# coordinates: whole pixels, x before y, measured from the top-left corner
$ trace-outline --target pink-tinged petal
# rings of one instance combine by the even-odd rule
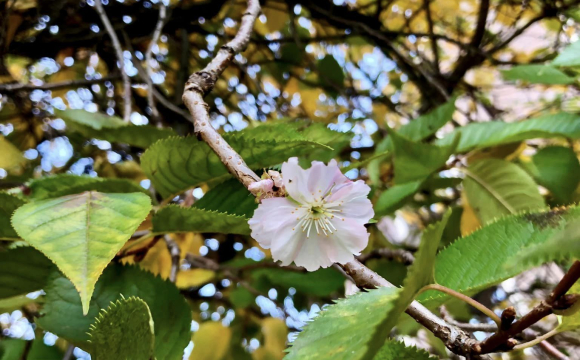
[[[282,175],[286,192],[295,200],[301,203],[309,203],[313,201],[313,197],[309,191],[307,185],[308,175],[307,171],[301,168],[296,157],[295,156],[282,164]]]
[[[324,241],[325,243],[324,235],[318,235],[315,233],[310,235],[310,237],[305,239],[302,244],[294,259],[294,263],[298,266],[304,267],[308,271],[315,271],[321,267],[326,268],[332,265],[334,262],[329,256],[325,249]]]
[[[271,251],[272,256],[275,261],[280,261],[283,266],[289,265],[293,262],[303,246],[306,240],[306,235],[297,224],[285,224],[285,226],[279,228],[272,242]]]
[[[354,220],[347,218],[341,219],[336,217],[330,221],[336,229],[336,231],[328,237],[335,243],[338,248],[342,248],[345,251],[357,255],[368,246],[369,234],[364,225]]]
[[[316,200],[320,200],[324,196],[334,187],[339,186],[345,183],[352,182],[345,176],[344,176],[338,167],[335,160],[331,160],[329,165],[313,160],[311,168],[307,170],[308,180],[308,191],[313,195]]]
[[[360,180],[355,182],[343,185],[327,199],[329,206],[333,206],[333,209],[338,209],[341,211],[334,214],[337,216],[343,218],[349,218],[362,224],[366,224],[374,216],[374,212],[371,201],[367,198],[370,191],[370,187]]]
[[[297,209],[296,205],[287,198],[269,198],[263,200],[255,211],[253,216],[248,222],[249,226],[252,231],[251,236],[265,249],[271,248],[271,242],[279,228],[283,227],[286,223],[293,224],[298,224],[297,218],[302,217],[303,209]]]

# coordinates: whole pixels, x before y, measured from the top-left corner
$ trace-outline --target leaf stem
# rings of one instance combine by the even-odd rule
[[[123,253],[126,253],[131,249],[141,244],[150,239],[154,236],[152,232],[148,232],[148,233],[138,238],[128,245],[125,249]]]
[[[534,346],[551,337],[559,333],[560,332],[558,328],[555,328],[550,331],[541,336],[540,336],[535,339],[528,342],[517,345],[512,349],[514,350],[521,350]]]
[[[437,284],[432,284],[422,287],[417,294],[417,296],[422,293],[429,290],[433,290],[442,292],[452,296],[470,305],[486,315],[490,318],[497,324],[498,328],[501,326],[501,320],[498,315],[488,308],[479,302],[467,296],[456,291],[441,285]]]

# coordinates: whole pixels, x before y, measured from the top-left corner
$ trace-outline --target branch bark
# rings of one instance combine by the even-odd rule
[[[147,96],[148,105],[152,112],[152,116],[156,121],[159,126],[159,113],[155,105],[153,90],[154,90],[153,86],[152,79],[153,72],[151,68],[152,58],[152,51],[154,46],[159,40],[166,16],[166,6],[160,1],[159,8],[159,18],[156,24],[152,37],[145,54],[145,59],[146,65],[145,67],[147,74],[146,80],[148,89]]]
[[[259,177],[249,168],[241,157],[222,137],[210,124],[209,107],[203,99],[214,87],[219,77],[231,62],[235,55],[245,49],[249,42],[254,23],[260,11],[260,5],[258,0],[248,0],[248,7],[242,18],[241,25],[235,37],[220,49],[216,56],[203,70],[193,73],[186,83],[183,96],[183,101],[193,117],[194,130],[197,136],[208,144],[220,158],[229,171],[247,187],[254,182],[259,181]]]
[[[104,77],[98,79],[94,79],[86,80],[88,79],[69,80],[60,82],[50,83],[46,83],[38,85],[30,83],[16,83],[0,84],[0,93],[13,93],[19,91],[29,91],[38,89],[43,90],[52,90],[69,87],[82,86],[95,84],[102,83],[119,79],[120,75],[112,75]]]
[[[123,81],[124,95],[123,94],[124,106],[123,117],[125,122],[129,123],[132,110],[131,97],[131,84],[130,79],[124,68],[124,57],[122,48],[118,37],[106,13],[100,0],[95,0],[95,8],[105,28],[111,39],[119,64],[121,76]]]
[[[542,301],[533,309],[527,314],[517,321],[513,323],[509,329],[498,332],[488,338],[481,343],[481,347],[482,353],[490,353],[496,351],[506,344],[511,339],[516,335],[520,333],[545,317],[553,313],[554,309],[564,309],[570,306],[569,299],[565,294],[574,284],[580,277],[580,261],[575,261],[573,265],[561,280],[548,298]]]

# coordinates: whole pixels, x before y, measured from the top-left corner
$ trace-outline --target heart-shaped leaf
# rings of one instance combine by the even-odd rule
[[[12,217],[13,226],[21,237],[43,253],[57,265],[64,275],[68,277],[79,291],[84,313],[88,312],[89,303],[96,282],[104,269],[145,218],[151,209],[150,198],[141,193],[117,194],[109,194],[90,191],[58,198],[30,203],[19,208]]]

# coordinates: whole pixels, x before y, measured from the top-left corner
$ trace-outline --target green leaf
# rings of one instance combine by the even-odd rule
[[[11,313],[12,311],[20,309],[25,306],[36,302],[36,299],[33,299],[25,295],[16,296],[4,299],[0,299],[0,313]]]
[[[374,207],[375,212],[375,216],[379,217],[387,215],[400,208],[411,196],[417,192],[423,183],[423,180],[419,180],[402,184],[397,184],[383,192],[378,199]]]
[[[3,339],[0,343],[0,360],[21,360],[22,356],[24,353],[27,341],[16,339]]]
[[[151,314],[146,302],[136,297],[131,297],[127,299],[123,298],[111,303],[107,309],[102,309],[95,321],[91,326],[90,337],[91,349],[91,356],[96,360],[103,360],[110,359],[113,353],[115,358],[122,359],[149,360],[153,354],[154,348],[154,326]]]
[[[190,340],[191,310],[175,285],[138,268],[134,266],[124,266],[117,264],[111,264],[103,273],[96,285],[94,294],[87,316],[83,315],[81,302],[73,285],[67,278],[56,272],[51,275],[46,288],[45,304],[42,311],[43,316],[36,321],[42,328],[77,344],[82,348],[89,349],[87,341],[91,339],[88,334],[89,328],[99,314],[99,311],[123,296],[128,297],[135,296],[145,301],[149,307],[154,324],[155,342],[155,358],[160,359],[181,359],[184,349]]]
[[[192,205],[196,208],[224,213],[226,212],[230,214],[242,216],[250,219],[258,205],[254,196],[236,179],[230,179],[212,188],[199,200]]]
[[[580,182],[580,163],[573,149],[559,146],[550,146],[540,149],[532,158],[532,163],[523,164],[537,180],[539,184],[547,188],[553,195],[555,200],[560,204],[569,204],[572,200],[572,195]]]
[[[456,151],[463,153],[474,149],[478,149],[527,140],[527,139],[561,137],[576,139],[580,138],[580,116],[575,114],[565,113],[559,113],[551,115],[547,115],[524,121],[509,123],[498,121],[471,123],[465,126],[457,128],[452,132],[436,142],[437,145],[448,145],[452,144],[457,133],[461,133],[461,137]]]
[[[70,195],[54,199],[42,200],[24,205],[15,212],[12,218],[13,225],[20,236],[51,259],[58,267],[75,285],[81,296],[84,311],[86,315],[96,281],[104,269],[145,218],[151,209],[150,198],[141,193],[119,194],[100,193],[91,191],[75,195]]]
[[[250,235],[250,231],[247,218],[237,215],[206,210],[193,207],[189,208],[185,208],[177,205],[170,205],[163,208],[153,215],[152,221],[153,225],[153,232],[158,233],[202,232],[212,232],[233,234]]]
[[[577,41],[567,46],[552,62],[551,65],[556,66],[569,67],[576,66],[580,65],[580,41]]]
[[[523,80],[535,84],[547,84],[551,85],[566,84],[570,84],[575,82],[575,78],[570,77],[558,69],[550,65],[530,64],[515,66],[508,70],[503,70],[502,74],[505,80]]]
[[[28,354],[26,360],[62,360],[64,357],[64,353],[56,346],[49,346],[45,344],[42,337],[37,337],[33,341]]]
[[[393,140],[393,163],[395,175],[394,180],[396,184],[401,184],[423,180],[442,167],[454,151],[457,145],[459,139],[450,145],[441,147],[423,143],[414,142],[406,139],[395,132],[391,132],[389,137]]]
[[[525,263],[540,264],[545,262],[566,259],[574,256],[579,257],[580,251],[580,222],[565,224],[559,228],[559,232],[550,237],[544,242],[530,245],[521,249],[517,254],[517,259],[511,259],[505,266],[511,269],[520,263]]]
[[[327,55],[318,61],[317,66],[318,70],[320,74],[320,80],[323,85],[330,88],[333,88],[337,86],[342,87],[343,85],[345,76],[342,67],[338,63],[335,58],[331,55]]]
[[[375,328],[384,321],[392,308],[400,290],[392,287],[385,287],[356,294],[337,302],[321,312],[319,316],[306,326],[304,330],[300,333],[290,348],[285,360],[308,360],[312,359],[321,360],[329,359],[336,360],[354,360],[363,359],[368,350],[368,344],[374,334]]]
[[[312,141],[330,146],[333,150],[321,147],[314,147],[311,150],[300,155],[300,164],[305,167],[309,167],[311,162],[315,160],[319,161],[326,162],[339,155],[341,151],[350,144],[353,134],[352,132],[340,132],[329,129],[325,124],[317,123],[312,123],[300,131],[301,136]]]
[[[451,98],[449,101],[429,112],[400,127],[396,132],[401,135],[412,141],[420,141],[432,135],[443,126],[452,119],[452,116],[455,111],[455,102],[456,98]],[[387,136],[378,143],[375,151],[375,155],[385,155],[392,150],[392,142],[391,138]],[[370,162],[367,168],[372,181],[378,184],[380,183],[378,176],[379,170],[379,166],[383,159],[378,159]]]
[[[70,174],[61,174],[42,178],[34,180],[28,185],[31,190],[30,196],[37,200],[61,197],[62,196],[76,194],[87,191],[96,191],[106,193],[124,193],[141,192],[148,195],[148,191],[136,183],[125,179],[105,178],[101,178],[85,176],[78,176]]]
[[[427,360],[432,359],[429,353],[424,350],[416,348],[417,347],[407,346],[402,342],[394,340],[387,340],[374,358],[374,360]]]
[[[65,111],[55,110],[55,115],[61,117],[66,123],[68,129],[79,133],[86,137],[100,139],[115,142],[123,143],[142,148],[146,148],[158,140],[175,135],[174,131],[170,129],[162,129],[146,125],[137,126],[125,123],[122,119],[98,113],[92,113],[81,110],[74,110],[70,109]]]
[[[435,269],[435,278],[437,283],[464,293],[473,294],[501,282],[522,272],[548,261],[555,260],[562,255],[566,257],[580,257],[580,250],[578,246],[568,249],[559,249],[566,254],[559,254],[555,257],[551,254],[542,258],[532,258],[528,261],[522,261],[522,250],[528,247],[543,244],[566,233],[580,222],[580,207],[572,207],[565,209],[559,209],[550,211],[515,215],[504,217],[464,237],[457,240],[438,254]],[[437,293],[429,292],[419,297],[424,300],[431,298],[441,299],[446,296]],[[505,265],[512,262],[511,268]]]
[[[4,192],[0,192],[0,239],[17,240],[19,237],[15,230],[13,228],[10,220],[12,215],[17,208],[25,204],[25,201],[17,197],[10,194]]]
[[[55,268],[52,262],[48,259],[40,252],[30,247],[20,247],[0,252],[0,299],[8,298],[19,295],[24,295],[34,291],[41,290],[45,286],[48,275]]]
[[[146,151],[141,158],[143,170],[151,180],[156,190],[166,197],[208,181],[220,182],[231,177],[226,168],[207,144],[192,137],[180,138],[176,136],[156,142]],[[305,139],[290,126],[286,124],[278,124],[259,127],[238,132],[224,134],[225,139],[240,155],[251,169],[259,169],[278,164],[293,156],[299,156],[310,152],[317,147],[326,146],[314,141]],[[274,131],[266,131],[262,128],[270,128]]]
[[[503,215],[515,214],[527,210],[538,210],[545,207],[544,198],[540,195],[538,187],[530,176],[521,168],[517,165],[504,160],[496,159],[483,159],[463,170],[466,175],[463,184],[469,203],[483,224],[488,223],[494,219]]]
[[[258,282],[265,281],[260,288],[267,290],[273,286],[278,286],[286,290],[291,287],[295,288],[298,292],[324,297],[342,289],[344,285],[344,276],[332,268],[321,269],[314,272],[302,272],[290,271],[278,268],[268,268],[251,271],[251,278]]]
[[[400,127],[397,131],[397,133],[412,141],[421,141],[432,135],[452,119],[452,116],[455,111],[455,104],[456,98],[454,97],[444,104],[439,106],[430,112],[419,117]]]

